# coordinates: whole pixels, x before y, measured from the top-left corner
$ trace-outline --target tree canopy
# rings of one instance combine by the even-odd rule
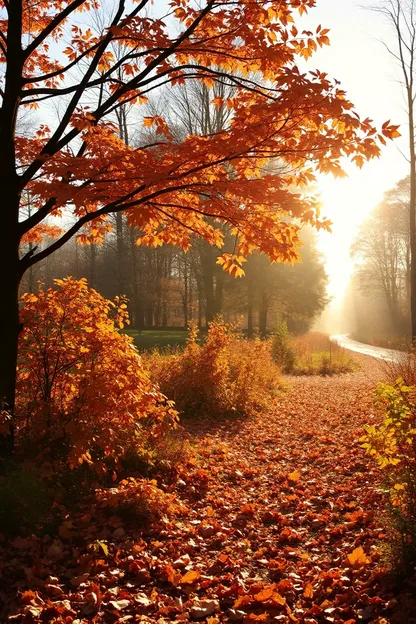
[[[49,247],[22,259],[21,270],[40,260],[76,234],[84,241],[98,241],[109,228],[108,214],[126,209],[129,223],[141,227],[141,242],[156,246],[167,242],[189,247],[192,232],[221,247],[224,236],[207,218],[230,223],[237,240],[234,253],[224,258],[225,269],[239,273],[238,259],[257,248],[276,260],[294,260],[299,226],[287,221],[288,216],[327,228],[327,221],[319,219],[317,200],[298,190],[314,180],[316,171],[343,175],[340,160],[345,155],[361,166],[366,159],[379,155],[379,143],[384,141],[369,119],[361,120],[343,90],[323,72],[302,72],[296,62],[309,58],[318,47],[329,44],[328,31],[319,26],[315,32],[297,30],[294,16],[314,7],[314,0],[256,1],[207,1],[199,8],[191,1],[177,0],[170,2],[166,14],[147,0],[132,4],[120,0],[110,8],[98,0],[42,1],[35,4],[25,1],[2,2],[3,121],[2,128],[10,150],[15,150],[19,192],[29,190],[34,211],[18,225],[23,240],[36,240],[48,230],[48,219],[70,213],[73,221]],[[162,115],[143,116],[143,126],[155,128],[157,139],[131,148],[118,136],[114,112],[126,102],[144,105],[150,94],[166,85],[181,85],[190,78],[211,85],[225,81],[237,87],[226,103],[233,115],[228,128],[202,136],[190,135],[180,142],[174,140]],[[44,111],[45,105],[59,107],[59,114],[46,123],[39,123],[30,136],[20,136],[11,142],[10,123],[21,105]],[[277,173],[262,173],[269,158],[277,157],[287,166]],[[395,136],[397,129],[386,124],[382,131],[385,136]]]

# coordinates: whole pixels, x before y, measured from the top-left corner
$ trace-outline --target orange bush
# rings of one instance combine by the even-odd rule
[[[242,414],[251,416],[268,407],[272,396],[278,388],[280,371],[272,359],[270,343],[257,340],[244,340],[233,333],[232,328],[221,320],[217,320],[210,324],[206,341],[202,345],[198,341],[198,331],[195,325],[191,326],[186,348],[182,353],[164,354],[154,352],[148,357],[152,378],[157,381],[163,393],[175,402],[179,411],[187,415],[202,414],[209,415]]]
[[[17,437],[20,448],[32,453],[40,460],[67,462],[72,467],[85,463],[92,465],[98,472],[105,471],[109,464],[114,466],[127,450],[141,447],[146,440],[159,436],[166,428],[176,424],[177,415],[172,405],[153,385],[130,338],[119,331],[128,321],[127,306],[120,298],[110,302],[88,286],[85,280],[66,279],[55,281],[56,288],[44,290],[41,286],[37,294],[23,294],[21,315],[23,326],[20,339],[18,372]]]

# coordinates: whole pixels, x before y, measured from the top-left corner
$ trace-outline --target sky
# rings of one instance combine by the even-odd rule
[[[395,142],[389,142],[380,158],[365,165],[361,171],[353,167],[348,169],[349,177],[339,181],[327,176],[321,176],[319,183],[323,208],[322,212],[333,221],[333,234],[320,233],[319,246],[324,256],[329,280],[328,290],[335,306],[340,304],[353,268],[353,263],[350,257],[350,246],[360,224],[382,198],[384,192],[393,186],[399,180],[407,175],[408,163],[400,151],[407,155],[407,132],[405,103],[400,82],[401,74],[397,63],[389,54],[381,40],[393,48],[395,43],[393,34],[384,18],[364,8],[376,4],[377,0],[363,0],[359,3],[355,0],[317,0],[317,7],[311,10],[304,23],[311,28],[320,24],[325,28],[330,28],[331,46],[318,51],[308,62],[308,69],[319,69],[338,79],[362,118],[370,117],[379,128],[387,120],[401,125],[400,130],[403,136]]]

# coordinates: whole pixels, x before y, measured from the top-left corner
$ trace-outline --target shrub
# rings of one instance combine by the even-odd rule
[[[282,321],[278,325],[272,339],[272,352],[274,360],[285,373],[291,373],[295,366],[296,355],[294,350],[291,336],[288,330],[286,322]]]
[[[387,380],[393,383],[398,379],[403,379],[404,383],[409,386],[416,386],[416,357],[415,346],[413,345],[404,350],[404,348],[399,352],[397,351],[391,354],[391,360],[382,360],[382,366]]]
[[[98,490],[96,494],[99,505],[111,515],[117,514],[127,521],[139,521],[145,523],[148,521],[153,521],[165,516],[169,517],[183,512],[187,509],[176,499],[175,494],[167,493],[158,488],[155,480],[150,481],[143,479],[137,479],[130,477],[121,481],[116,487]]]
[[[163,393],[173,400],[180,411],[187,415],[208,415],[221,416],[235,414],[251,416],[268,407],[272,396],[279,386],[279,370],[273,361],[269,342],[254,341],[245,340],[233,333],[233,328],[219,319],[211,323],[204,344],[198,344],[198,331],[195,325],[191,325],[186,348],[182,353],[162,354],[154,351],[148,358],[149,365],[153,378],[159,385]]]
[[[173,407],[152,383],[130,338],[119,331],[128,320],[125,302],[118,298],[113,303],[88,287],[86,281],[69,279],[55,281],[56,288],[46,290],[41,286],[36,294],[23,294],[21,315],[23,326],[20,338],[18,371],[17,428],[17,449],[42,462],[66,463],[73,467],[86,463],[102,474],[110,467],[114,468],[128,450],[142,447],[146,440],[160,436],[165,429],[176,425],[177,415]]]
[[[384,409],[384,420],[378,425],[365,426],[365,434],[361,439],[363,448],[373,457],[383,472],[388,498],[388,506],[390,514],[390,537],[392,552],[397,562],[406,567],[416,561],[416,413],[415,388],[405,384],[402,378],[398,378],[393,384],[380,383],[377,387],[378,402]]]

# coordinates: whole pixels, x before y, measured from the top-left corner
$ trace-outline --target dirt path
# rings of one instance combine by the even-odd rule
[[[254,421],[219,423],[199,422],[187,427],[199,459],[182,474],[173,491],[185,506],[181,515],[165,518],[146,532],[121,523],[118,518],[106,522],[83,515],[73,525],[74,538],[47,539],[34,537],[24,544],[26,571],[19,577],[17,569],[22,567],[21,542],[11,542],[6,551],[11,561],[0,566],[2,582],[14,579],[19,592],[15,621],[83,624],[91,621],[122,624],[132,622],[158,623],[200,621],[215,624],[222,622],[271,622],[309,624],[349,623],[408,624],[416,622],[415,587],[409,583],[399,591],[386,577],[380,556],[384,534],[379,512],[380,496],[377,471],[358,445],[364,423],[374,421],[373,388],[382,375],[379,364],[371,358],[357,356],[363,366],[361,372],[329,378],[287,378],[292,390],[282,394],[274,411]],[[88,544],[97,539],[103,540],[108,548],[107,556],[87,556]],[[29,585],[30,592],[21,593]]]

